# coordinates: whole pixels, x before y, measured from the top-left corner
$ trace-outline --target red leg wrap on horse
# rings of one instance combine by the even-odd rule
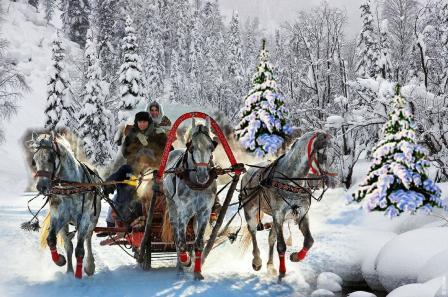
[[[182,263],[188,263],[189,259],[189,256],[187,252],[185,251],[181,252],[179,254],[179,261]]]
[[[76,268],[75,277],[81,279],[82,277],[82,269],[83,261],[83,257],[79,256],[81,257],[77,257],[77,261]]]
[[[202,252],[200,251],[195,251],[195,261],[194,272],[201,272],[202,255]]]
[[[60,255],[58,253],[56,248],[50,248],[52,260],[56,263],[58,263],[60,259]]]
[[[279,254],[279,261],[280,263],[279,268],[279,272],[282,273],[286,273],[285,258],[285,254]]]
[[[304,259],[307,254],[308,250],[309,249],[303,248],[302,249],[300,252],[298,252],[297,256],[299,260],[300,261]]]

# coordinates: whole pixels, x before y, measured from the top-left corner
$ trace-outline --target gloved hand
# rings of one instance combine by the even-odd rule
[[[113,193],[114,193],[115,189],[115,185],[105,185],[107,186],[103,186],[103,190],[104,194],[108,196],[109,195]]]

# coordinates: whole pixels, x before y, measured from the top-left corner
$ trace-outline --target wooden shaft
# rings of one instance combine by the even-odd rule
[[[210,237],[207,242],[206,246],[203,251],[203,262],[204,264],[206,258],[211,250],[217,237],[218,233],[219,230],[224,220],[224,218],[236,187],[239,180],[239,174],[234,174],[233,179],[228,191],[224,202],[219,214],[218,218],[210,236]]]

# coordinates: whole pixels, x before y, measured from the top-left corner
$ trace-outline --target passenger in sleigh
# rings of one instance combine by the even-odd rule
[[[153,101],[148,105],[147,110],[149,113],[154,124],[156,134],[160,134],[162,133],[166,134],[170,131],[171,127],[171,122],[168,117],[164,115],[163,109],[161,105],[156,101]]]
[[[122,147],[122,153],[126,160],[126,164],[122,166],[115,172],[108,177],[106,181],[121,181],[128,180],[135,176],[139,175],[157,162],[154,148],[158,148],[157,144],[152,144],[155,131],[151,118],[147,112],[139,112],[135,115],[134,124],[127,134]],[[105,186],[105,192],[107,195],[113,193],[116,189],[117,192],[113,199],[116,210],[116,212],[110,207],[106,220],[108,228],[115,226],[116,217],[129,223],[135,218],[141,215],[141,213],[136,213],[136,209],[141,209],[136,201],[136,186],[127,184],[117,184],[117,186]],[[108,234],[99,233],[98,236],[107,236]]]

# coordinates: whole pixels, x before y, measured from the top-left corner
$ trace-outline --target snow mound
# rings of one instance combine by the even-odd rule
[[[335,296],[335,294],[331,291],[324,289],[319,289],[314,291],[313,291],[311,295],[311,297],[320,297]]]
[[[347,295],[347,297],[376,297],[376,295],[368,292],[362,291],[355,291],[357,292],[353,292]]]
[[[437,254],[448,248],[448,228],[440,228],[427,228],[410,231],[399,235],[387,243],[381,250],[377,258],[377,269],[380,282],[387,291],[391,291],[403,285],[416,282],[419,273],[427,261]],[[430,241],[431,245],[427,245]]]
[[[367,283],[370,288],[375,290],[382,291],[384,290],[380,282],[378,277],[378,273],[376,269],[376,260],[378,254],[385,244],[394,238],[396,234],[392,232],[375,231],[365,232],[365,235],[362,241],[364,246],[363,251],[363,259],[361,268],[364,279]]]
[[[343,281],[341,277],[334,273],[330,272],[324,272],[320,273],[317,279],[317,288],[320,289],[324,289],[333,292],[338,292],[342,290],[341,286]]]
[[[441,297],[448,296],[448,290],[446,286],[446,276],[444,277],[437,278],[422,284],[418,283],[410,284],[402,286],[392,291],[387,297],[431,297]]]
[[[438,277],[448,273],[448,249],[445,250],[435,255],[427,261],[424,265],[420,270],[418,276],[418,282],[421,283],[426,282],[430,280]]]

